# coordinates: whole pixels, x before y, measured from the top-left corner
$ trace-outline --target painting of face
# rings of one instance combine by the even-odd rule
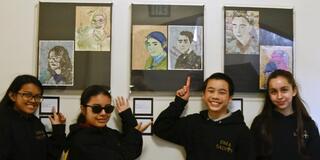
[[[53,51],[52,50],[49,54],[48,61],[49,65],[52,70],[56,70],[61,68],[60,61],[61,63],[62,55],[58,55]]]
[[[99,113],[94,113],[92,107],[87,107],[89,106],[93,106],[98,105],[105,107],[106,105],[111,104],[111,99],[107,95],[101,94],[99,94],[95,96],[92,96],[87,104],[88,106],[83,106],[81,107],[82,111],[82,113],[85,117],[86,118],[86,122],[85,123],[90,126],[101,128],[101,127],[105,127],[107,122],[109,121],[111,114],[112,113],[106,113],[105,110],[101,110],[101,112]]]
[[[232,96],[229,95],[229,87],[227,82],[223,80],[215,79],[210,79],[207,84],[206,88],[202,97],[203,101],[206,105],[208,108],[209,114],[213,117],[219,117],[227,113],[227,109],[230,101],[232,100]]]
[[[177,46],[178,50],[182,53],[185,53],[189,50],[191,43],[188,38],[187,36],[183,35],[179,35],[177,42]]]
[[[91,22],[94,28],[99,29],[103,29],[105,25],[105,17],[102,15],[94,15],[92,19],[92,22]]]
[[[237,39],[242,45],[246,45],[248,42],[250,38],[250,33],[251,27],[248,21],[243,17],[234,17],[234,19],[232,21],[232,27],[233,33],[234,35]]]
[[[146,43],[146,47],[148,51],[151,55],[152,56],[156,56],[162,53],[163,52],[163,48],[160,42],[157,40],[153,38],[148,38],[146,42],[144,43]]]

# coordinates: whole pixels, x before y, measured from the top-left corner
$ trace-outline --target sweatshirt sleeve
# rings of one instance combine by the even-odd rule
[[[66,139],[65,130],[65,125],[63,124],[59,124],[61,125],[52,125],[52,134],[48,139],[48,160],[57,160],[61,156]]]
[[[186,101],[181,98],[177,96],[176,95],[174,102],[170,103],[168,108],[167,108],[163,111],[161,113],[156,120],[153,126],[153,132],[159,137],[166,140],[180,145],[184,145],[185,138],[184,137],[186,133],[187,123],[187,119],[186,117],[180,118],[180,116],[183,112],[184,108],[188,101]]]
[[[138,130],[134,128],[137,124],[137,122],[132,113],[130,108],[124,111],[119,114],[122,119],[122,126],[123,130],[122,137],[120,143],[120,148],[123,156],[125,160],[130,160],[135,159],[140,156],[140,155],[142,151],[143,140],[142,139],[142,134]]]

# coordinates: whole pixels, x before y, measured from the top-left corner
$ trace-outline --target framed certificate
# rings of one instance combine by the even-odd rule
[[[39,112],[40,116],[42,114],[52,114],[53,110],[56,110],[54,111],[59,112],[60,108],[60,97],[52,97],[44,96],[42,101],[39,107]]]
[[[243,99],[241,98],[233,98],[231,104],[230,103],[230,108],[229,108],[231,112],[235,112],[235,111],[239,110],[243,112]]]
[[[135,115],[152,116],[153,114],[153,98],[134,98],[133,101],[133,114]]]
[[[140,123],[141,121],[142,125],[145,125],[151,122],[151,125],[141,134],[144,135],[151,135],[154,133],[152,132],[153,118],[151,117],[136,117],[137,122]]]

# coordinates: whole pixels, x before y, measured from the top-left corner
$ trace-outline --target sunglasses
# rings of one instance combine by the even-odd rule
[[[103,107],[102,106],[98,104],[93,104],[95,105],[85,105],[83,106],[92,108],[92,112],[96,114],[97,114],[101,113],[102,109],[103,111],[104,109],[105,113],[112,113],[115,107],[113,105],[109,104],[108,104]]]

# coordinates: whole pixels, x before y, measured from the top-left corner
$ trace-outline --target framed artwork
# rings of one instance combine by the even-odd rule
[[[45,114],[50,114],[50,116],[53,112],[54,109],[57,112],[61,111],[60,110],[60,97],[51,97],[45,96],[44,95],[43,100],[40,104],[39,109],[39,113],[40,115]]]
[[[54,41],[56,40],[49,41],[45,40],[39,42],[39,48],[38,71],[38,76],[40,81],[42,82],[43,86],[73,86],[74,82],[74,41]]]
[[[167,56],[168,52],[167,43],[167,26],[163,25],[133,25],[132,28],[132,69],[137,70],[167,70]],[[152,56],[158,56],[156,64],[154,63]]]
[[[133,98],[133,114],[135,115],[152,116],[153,114],[153,98]]]
[[[38,78],[43,84],[46,90],[64,90],[68,91],[75,90],[83,90],[88,86],[93,84],[106,85],[110,86],[111,60],[111,50],[112,3],[67,3],[45,2],[39,2],[39,12],[38,35],[39,53],[38,74],[37,72]],[[64,48],[68,53],[71,64],[64,68],[59,69],[59,65],[63,66],[66,62],[68,65],[68,60],[64,60],[66,56],[60,57],[57,53],[59,48]],[[53,57],[49,60],[48,54],[51,49],[55,50]],[[55,68],[52,72],[48,67]],[[60,49],[62,54],[63,49]]]
[[[204,68],[202,67],[203,61],[203,33],[202,26],[191,26],[173,25],[169,25],[168,28],[168,35],[169,42],[168,40],[169,54],[168,69],[171,70],[201,70]]]
[[[231,112],[235,112],[235,111],[239,110],[243,112],[243,99],[241,98],[233,98],[229,108]]]
[[[290,46],[260,46],[260,79],[259,83],[260,89],[266,89],[266,82],[270,74],[274,71],[278,69],[280,69],[292,72],[293,71],[292,66],[292,47]]]
[[[144,135],[152,135],[153,133],[152,128],[153,122],[153,118],[151,117],[135,117],[138,123],[140,123],[141,121],[142,125],[143,125],[147,124],[151,122],[151,125],[141,134]]]
[[[110,41],[111,31],[110,27],[111,11],[111,7],[105,6],[76,6],[76,10],[75,39],[75,51],[110,51]]]
[[[289,8],[266,8],[244,7],[225,6],[224,9],[225,16],[224,33],[224,72],[230,76],[234,81],[236,88],[235,92],[260,92],[265,88],[264,84],[267,77],[266,69],[270,71],[271,63],[266,67],[268,63],[271,59],[271,53],[276,51],[282,50],[282,52],[286,52],[287,57],[283,57],[287,60],[282,59],[281,62],[287,62],[286,67],[275,66],[273,61],[272,71],[275,68],[281,69],[282,68],[293,72],[293,42],[294,38],[293,19],[293,9]]]
[[[189,76],[193,79],[190,88],[191,91],[200,91],[204,77],[203,52],[203,46],[204,6],[180,5],[151,5],[133,4],[132,6],[131,59],[131,70],[130,91],[174,91],[183,85],[185,78]]]
[[[48,116],[40,116],[39,118],[41,122],[45,127],[45,130],[47,134],[51,134],[52,132],[52,125]]]

